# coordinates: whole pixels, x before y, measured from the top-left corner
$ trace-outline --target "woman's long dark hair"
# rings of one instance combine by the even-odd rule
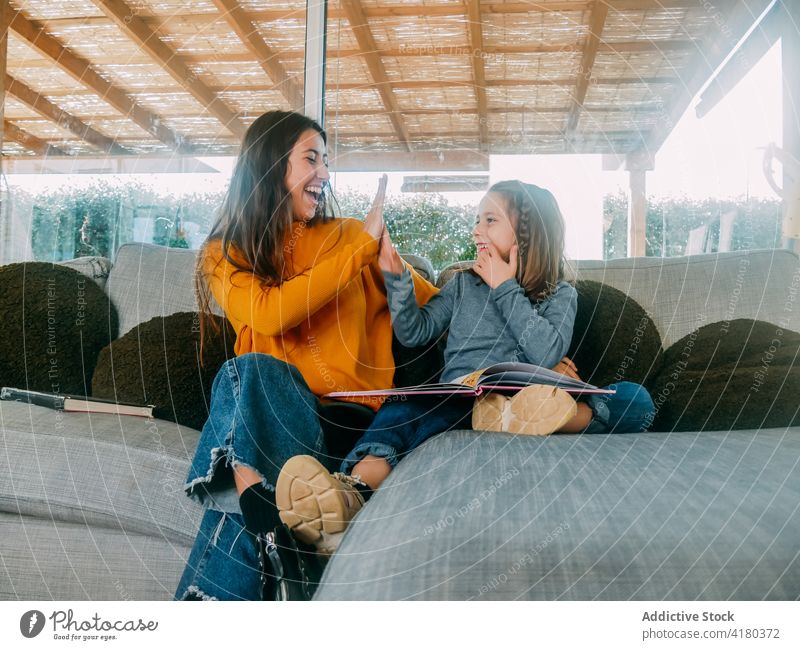
[[[212,230],[198,253],[195,277],[195,287],[200,316],[200,355],[201,359],[208,323],[218,333],[219,327],[217,321],[208,318],[211,295],[206,277],[203,272],[203,262],[208,244],[215,240],[220,240],[223,256],[219,262],[227,261],[239,272],[251,273],[259,278],[264,288],[280,284],[290,271],[285,260],[284,242],[293,225],[292,197],[285,181],[287,175],[289,155],[301,135],[309,130],[316,130],[327,145],[326,133],[317,122],[296,112],[270,111],[257,118],[246,131],[230,183]],[[314,216],[306,225],[311,226],[333,218],[330,191],[326,183]],[[231,256],[231,246],[236,250],[237,258]]]

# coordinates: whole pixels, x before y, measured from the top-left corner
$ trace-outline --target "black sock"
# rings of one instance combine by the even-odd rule
[[[366,503],[372,495],[374,490],[364,483],[359,482],[355,484],[356,489],[357,489]]]
[[[244,490],[240,496],[239,501],[246,529],[254,535],[271,531],[281,524],[275,502],[275,493],[267,489],[262,484],[257,483]]]

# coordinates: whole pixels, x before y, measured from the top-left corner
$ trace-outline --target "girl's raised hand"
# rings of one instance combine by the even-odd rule
[[[380,270],[398,275],[402,274],[405,268],[401,257],[394,246],[389,234],[388,229],[385,225],[381,238],[378,258]]]
[[[509,255],[509,261],[505,262],[497,249],[493,244],[489,244],[488,249],[479,251],[477,260],[473,268],[478,275],[482,278],[484,282],[492,288],[495,288],[507,280],[516,278],[518,262],[518,247],[516,244],[512,245]]]
[[[378,189],[371,208],[366,217],[364,227],[366,232],[373,236],[376,240],[380,240],[383,234],[384,228],[383,212],[386,190],[388,179],[387,175],[383,174],[380,179]]]

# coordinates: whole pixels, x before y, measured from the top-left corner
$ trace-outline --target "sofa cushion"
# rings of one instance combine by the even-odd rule
[[[581,280],[575,284],[578,295],[578,306],[571,343],[567,355],[574,361],[583,380],[602,387],[618,381],[630,381],[646,385],[655,375],[661,366],[663,353],[660,336],[654,323],[645,310],[634,300],[615,288],[595,281]]]
[[[101,289],[105,289],[106,282],[113,264],[110,259],[98,256],[86,256],[60,262],[59,264],[75,270],[92,279]]]
[[[220,328],[217,334],[209,327],[205,338],[202,365],[199,356],[199,320],[196,312],[180,312],[164,317],[157,317],[137,326],[102,350],[99,356],[92,384],[93,395],[118,401],[155,405],[154,416],[200,430],[207,419],[211,388],[215,376],[224,361],[232,357],[236,335],[227,320],[216,316],[210,316]]]
[[[796,600],[800,576],[797,549],[800,428],[708,433],[665,433],[526,436],[460,431],[435,436],[404,459],[355,518],[326,569],[316,600],[514,600]]]
[[[40,518],[116,529],[124,532],[156,536],[166,541],[191,545],[204,509],[185,496],[183,488],[199,433],[195,430],[162,420],[104,414],[65,413],[42,407],[15,402],[0,401],[0,419],[4,428],[0,440],[0,511]]]
[[[176,312],[198,311],[194,289],[195,264],[197,251],[137,243],[128,243],[119,248],[105,288],[111,300],[118,310],[120,322],[120,337],[137,325],[158,316],[167,316]],[[212,297],[211,308],[214,313],[221,314],[221,310]]]
[[[694,431],[746,429],[764,427],[784,427],[800,423],[798,400],[800,393],[800,334],[769,323],[747,319],[705,325],[672,345],[665,353],[663,367],[653,383],[652,392],[657,414],[652,428],[663,431]]]
[[[703,325],[719,321],[747,318],[779,323],[786,329],[800,331],[800,309],[796,308],[800,286],[800,262],[796,253],[781,249],[770,249],[694,255],[671,258],[639,257],[608,260],[584,260],[573,262],[580,279],[601,282],[618,289],[638,302],[648,313],[656,325],[665,348]],[[457,262],[441,271],[437,283],[441,287],[449,280],[456,269],[470,266],[474,262]]]
[[[73,269],[60,265],[41,262],[11,264],[0,268],[0,311],[3,315],[3,335],[0,341],[0,385],[49,392],[86,395],[90,392],[91,378],[99,350],[116,337],[118,329],[117,314],[104,292],[84,275]]]
[[[599,281],[617,288],[637,301],[654,319],[665,349],[703,325],[721,321],[745,318],[781,323],[785,329],[800,331],[800,310],[796,306],[800,284],[800,262],[797,255],[787,249],[728,252],[668,258],[627,258],[605,261],[589,260],[576,263],[579,279]]]
[[[120,326],[120,335],[124,335],[137,325],[157,316],[164,316],[183,311],[197,311],[194,282],[197,251],[134,242],[123,245],[118,250],[106,284],[106,289],[119,314]],[[424,257],[408,254],[401,255],[429,282],[434,282],[434,272],[431,263]],[[212,296],[210,306],[213,313],[222,315],[222,311]]]
[[[88,526],[84,523],[71,523],[0,513],[0,558],[0,600],[90,600],[94,601],[117,600],[172,600],[191,547],[177,543],[159,535],[147,536],[116,529]]]
[[[426,258],[415,254],[405,253],[401,253],[401,258],[411,265],[422,277],[431,283],[435,283],[435,271],[430,261]]]

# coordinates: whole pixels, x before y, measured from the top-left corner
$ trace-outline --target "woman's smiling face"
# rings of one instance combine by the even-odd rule
[[[314,217],[325,185],[330,177],[327,167],[327,153],[325,144],[321,135],[315,129],[309,129],[302,133],[293,147],[289,155],[287,173],[285,181],[287,190],[291,195],[293,218],[297,221],[308,221]]]

